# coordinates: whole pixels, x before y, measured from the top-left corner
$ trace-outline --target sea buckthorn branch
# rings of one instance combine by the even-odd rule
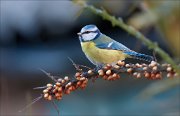
[[[86,87],[90,79],[95,80],[98,78],[101,78],[105,80],[112,81],[119,79],[121,76],[121,74],[125,73],[132,76],[132,77],[139,78],[144,77],[148,79],[154,80],[161,79],[166,75],[168,77],[174,77],[178,75],[175,71],[170,64],[163,64],[161,65],[154,61],[153,61],[149,64],[142,63],[142,64],[137,63],[135,64],[130,63],[126,63],[123,61],[118,61],[116,65],[112,65],[108,64],[99,69],[93,68],[95,69],[89,69],[85,71],[80,67],[80,72],[76,72],[76,73],[73,78],[69,78],[68,76],[63,77],[65,78],[60,78],[56,79],[55,83],[50,83],[43,87],[44,88],[43,93],[43,97],[47,100],[53,100],[51,99],[61,100],[64,94],[70,94],[71,92],[76,90],[80,88],[81,89],[87,88]],[[50,74],[48,76],[52,77]]]
[[[135,37],[139,40],[143,42],[147,47],[148,45],[148,48],[153,50],[154,51],[158,54],[159,54],[162,59],[168,63],[172,65],[173,68],[177,70],[178,73],[180,73],[179,67],[176,64],[173,60],[165,51],[160,48],[156,42],[152,42],[149,38],[146,37],[140,32],[131,26],[128,25],[124,23],[121,17],[117,18],[116,17],[111,15],[104,9],[102,9],[102,10],[95,7],[91,5],[88,5],[85,0],[73,0],[74,3],[79,5],[83,7],[83,9],[86,9],[99,16],[103,18],[103,19],[108,21],[112,23],[112,26],[116,26],[121,28],[123,29],[130,34]]]
[[[90,80],[94,81],[98,78],[101,78],[108,81],[113,81],[121,78],[121,74],[126,74],[130,75],[135,78],[140,78],[144,77],[144,78],[152,80],[156,80],[163,79],[163,77],[169,77],[167,78],[179,76],[178,75],[178,73],[174,70],[170,64],[164,64],[160,65],[160,64],[154,61],[153,61],[149,64],[144,63],[140,64],[138,63],[134,64],[130,63],[126,63],[125,61],[119,61],[114,65],[107,64],[101,68],[96,68],[90,69],[92,68],[82,65],[75,64],[72,60],[71,60],[77,71],[73,77],[74,78],[70,78],[67,76],[63,77],[65,78],[60,78],[56,76],[53,76],[42,69],[39,69],[44,73],[48,76],[48,77],[52,79],[54,83],[49,83],[45,86],[33,88],[36,89],[44,89],[39,97],[35,98],[32,102],[21,110],[18,112],[21,112],[28,108],[33,104],[43,98],[50,101],[54,99],[55,100],[61,100],[63,96],[63,95],[67,95],[76,90],[80,88],[81,89],[85,89],[89,81]],[[53,105],[55,108],[59,116],[60,113],[54,101],[53,100]]]

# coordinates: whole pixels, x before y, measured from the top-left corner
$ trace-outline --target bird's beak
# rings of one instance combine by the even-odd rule
[[[81,36],[83,34],[80,32],[76,34],[79,36]]]

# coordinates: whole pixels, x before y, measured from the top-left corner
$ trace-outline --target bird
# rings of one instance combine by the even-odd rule
[[[152,56],[151,56],[139,53],[132,50],[128,48],[124,45],[114,40],[102,33],[100,31],[97,27],[96,25],[91,24],[83,27],[79,33],[76,34],[78,34],[82,50],[86,56],[92,63],[98,67],[101,67],[107,64],[111,64],[113,65],[117,63],[118,61],[122,61],[126,59],[127,58],[132,58],[150,62],[155,60],[154,59]]]

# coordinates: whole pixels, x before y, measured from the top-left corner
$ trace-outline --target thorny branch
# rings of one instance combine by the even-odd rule
[[[133,77],[137,78],[141,78],[143,77],[152,80],[157,80],[162,79],[162,78],[167,76],[169,78],[178,76],[178,72],[177,74],[173,68],[172,68],[170,64],[163,64],[161,65],[154,61],[153,61],[149,64],[142,63],[142,64],[137,63],[135,64],[130,63],[126,63],[123,61],[119,61],[114,65],[107,64],[100,69],[94,68],[92,69],[88,67],[81,65],[76,64],[71,60],[77,72],[76,73],[71,79],[67,76],[63,77],[65,78],[60,78],[52,75],[41,69],[46,75],[52,79],[54,83],[49,83],[45,86],[33,88],[36,89],[44,89],[40,97],[34,99],[32,103],[31,103],[21,110],[22,111],[24,110],[42,98],[43,98],[50,101],[54,99],[57,100],[61,100],[64,94],[68,95],[69,94],[73,91],[77,90],[78,88],[83,89],[85,89],[90,79],[95,80],[99,78],[110,81],[113,81],[121,78],[121,74],[125,73],[132,76]],[[53,100],[53,105],[57,112],[59,116],[60,114],[58,107]]]
[[[51,99],[61,100],[64,94],[69,94],[73,91],[77,90],[79,88],[84,89],[87,85],[89,80],[94,79],[101,78],[105,80],[112,81],[116,80],[120,78],[122,73],[125,73],[132,76],[132,77],[139,78],[145,77],[146,78],[152,80],[162,79],[162,78],[167,76],[168,78],[177,76],[179,74],[175,72],[175,71],[171,66],[170,64],[163,64],[161,65],[154,61],[153,61],[149,64],[142,63],[142,64],[137,63],[135,64],[130,63],[126,63],[123,61],[118,61],[116,65],[112,65],[108,64],[97,70],[96,68],[87,70],[87,68],[85,69],[78,69],[73,78],[68,78],[70,77],[66,76],[63,78],[58,78],[56,82],[52,84],[52,83],[47,84],[43,91],[43,95],[46,100],[53,100]],[[78,71],[79,70],[81,71],[79,73]],[[76,65],[75,62],[74,65]]]

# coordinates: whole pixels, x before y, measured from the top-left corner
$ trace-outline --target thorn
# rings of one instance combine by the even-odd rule
[[[47,86],[43,86],[41,87],[37,87],[33,88],[34,90],[38,89],[42,89],[47,88]]]
[[[91,68],[86,66],[77,64],[69,57],[68,58],[72,63],[76,69],[76,70],[81,72],[83,71],[79,68],[81,67],[91,70]]]
[[[57,81],[54,76],[51,75],[51,74],[40,68],[37,68],[41,71],[54,81],[57,82]]]
[[[31,103],[27,105],[22,109],[17,112],[21,112],[25,110],[35,103],[41,99],[43,95],[40,96],[34,99]]]
[[[80,70],[78,65],[69,57],[68,58],[71,62],[75,68],[76,70],[81,72],[81,70]]]

